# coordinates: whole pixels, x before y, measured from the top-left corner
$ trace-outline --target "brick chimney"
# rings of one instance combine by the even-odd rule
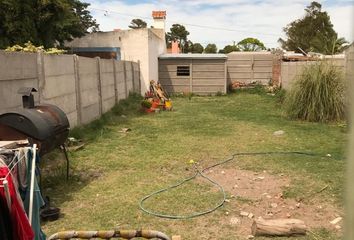
[[[180,52],[179,43],[176,41],[172,41],[171,46],[171,53],[174,54],[179,54]]]
[[[154,28],[159,29],[163,29],[165,33],[165,25],[166,15],[166,11],[152,11],[152,16],[154,20],[153,25]]]

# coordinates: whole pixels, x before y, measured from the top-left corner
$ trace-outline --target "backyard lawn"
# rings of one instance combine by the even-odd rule
[[[65,182],[64,167],[55,167],[57,163],[52,159],[61,157],[58,153],[49,157],[46,161],[43,173],[43,186],[44,194],[50,196],[53,205],[61,208],[63,216],[57,221],[44,223],[43,228],[48,236],[54,232],[66,230],[131,229],[152,229],[164,232],[170,235],[181,235],[183,239],[246,239],[249,234],[253,219],[240,216],[240,210],[254,214],[255,220],[259,217],[267,218],[288,217],[303,219],[310,228],[307,237],[296,237],[292,239],[340,239],[342,221],[336,227],[328,223],[339,216],[343,216],[342,197],[344,177],[346,136],[346,126],[342,124],[323,124],[294,121],[285,118],[275,96],[264,94],[245,92],[238,92],[226,96],[192,97],[173,97],[174,111],[146,115],[138,112],[141,99],[135,95],[124,101],[102,120],[73,131],[71,135],[86,142],[84,148],[70,153],[71,163],[71,176],[69,182]],[[268,152],[270,151],[300,151],[317,154],[313,156],[288,154],[279,155],[240,156],[225,164],[206,171],[207,175],[222,184],[226,191],[228,201],[213,213],[192,219],[182,220],[164,219],[149,215],[139,209],[139,202],[144,196],[194,174],[194,167],[190,163],[190,159],[195,161],[199,170],[219,162],[238,152]],[[184,215],[210,209],[224,197],[209,183],[201,178],[197,179],[145,202],[145,206],[151,210],[173,215]],[[130,132],[122,133],[121,128],[131,128]],[[279,135],[272,134],[280,130],[285,132]]]

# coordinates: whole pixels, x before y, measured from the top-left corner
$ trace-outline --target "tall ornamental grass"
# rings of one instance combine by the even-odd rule
[[[306,66],[301,74],[297,78],[295,82],[285,99],[285,107],[287,115],[291,118],[317,122],[339,121],[345,119],[345,101],[344,94],[345,96],[344,78],[343,73],[335,66],[329,62],[318,62],[313,64]]]

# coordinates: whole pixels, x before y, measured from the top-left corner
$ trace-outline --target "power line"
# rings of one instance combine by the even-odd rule
[[[166,22],[173,23],[171,24],[176,24],[176,23],[188,26],[196,27],[201,28],[210,29],[223,31],[236,32],[240,32],[244,33],[260,35],[269,36],[275,36],[279,37],[279,35],[277,34],[268,33],[264,33],[253,31],[248,31],[244,30],[227,28],[203,25],[188,23],[183,22],[166,20]],[[134,15],[123,13],[117,11],[101,9],[89,7],[90,8],[93,10],[102,11],[106,13],[103,15],[107,16],[109,12],[124,16],[133,17],[137,17],[141,19],[151,20],[151,18],[150,17]]]

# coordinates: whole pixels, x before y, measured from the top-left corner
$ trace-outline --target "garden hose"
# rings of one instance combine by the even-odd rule
[[[140,209],[144,212],[151,215],[162,218],[175,219],[188,219],[208,214],[213,212],[219,208],[223,205],[226,199],[226,194],[224,188],[218,183],[205,175],[203,173],[210,169],[227,163],[234,160],[236,156],[246,156],[269,155],[299,155],[314,156],[318,156],[317,154],[297,151],[291,151],[287,152],[281,151],[283,152],[248,152],[236,153],[232,155],[228,159],[207,167],[200,171],[194,164],[196,170],[194,175],[183,180],[175,184],[159,190],[147,195],[140,200],[139,205]],[[196,178],[198,176],[204,178],[219,189],[223,196],[222,200],[215,205],[214,207],[208,210],[199,212],[195,212],[188,215],[170,215],[159,212],[155,212],[147,209],[144,206],[144,202],[152,197],[164,192],[166,192],[174,188],[176,188]]]

